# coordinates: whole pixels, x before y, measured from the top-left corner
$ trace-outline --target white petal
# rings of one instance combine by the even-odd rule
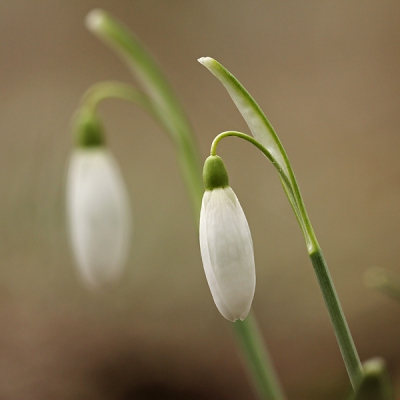
[[[92,287],[103,287],[117,280],[121,273],[127,256],[129,244],[131,219],[128,198],[123,180],[116,161],[108,151],[102,148],[94,149],[76,149],[72,155],[69,166],[67,184],[67,213],[69,221],[70,235],[73,250],[79,271],[85,283]]]
[[[203,264],[210,289],[217,307],[225,318],[232,321],[239,319],[243,320],[247,315],[250,309],[255,289],[255,270],[253,246],[249,227],[244,213],[236,196],[230,187],[226,187],[204,192],[200,220],[200,245]]]

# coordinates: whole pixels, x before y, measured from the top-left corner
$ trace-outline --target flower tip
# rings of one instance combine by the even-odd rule
[[[92,9],[87,15],[85,19],[85,25],[89,31],[98,31],[100,27],[101,27],[104,21],[106,13],[101,9]]]
[[[121,276],[123,271],[123,267],[126,260],[125,258],[119,266],[115,266],[113,271],[111,271],[103,276],[102,274],[96,274],[94,270],[89,270],[88,267],[80,264],[77,265],[78,269],[77,277],[82,283],[85,288],[89,291],[93,293],[105,293],[109,291],[115,287],[121,280]]]
[[[247,316],[246,314],[246,317],[241,317],[243,316],[237,317],[225,318],[232,322],[234,323],[239,320],[239,321],[243,321]]]
[[[247,317],[250,311],[251,303],[253,301],[251,301],[248,308],[244,311],[237,310],[239,311],[235,312],[230,311],[232,310],[227,310],[221,307],[219,309],[217,305],[217,307],[224,318],[231,322],[235,322],[239,320],[244,321]]]

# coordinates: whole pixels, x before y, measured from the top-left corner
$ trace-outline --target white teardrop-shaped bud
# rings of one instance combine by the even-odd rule
[[[253,245],[250,230],[242,208],[235,194],[229,185],[206,190],[203,197],[200,218],[200,246],[202,259],[206,276],[213,298],[218,309],[225,318],[231,321],[244,320],[249,312],[254,295],[256,280]],[[210,180],[205,178],[206,186]]]
[[[127,192],[118,166],[113,156],[104,146],[75,148],[70,160],[67,182],[67,212],[69,223],[71,241],[79,272],[85,283],[92,288],[102,288],[116,281],[120,276],[127,257],[130,237],[131,219]]]

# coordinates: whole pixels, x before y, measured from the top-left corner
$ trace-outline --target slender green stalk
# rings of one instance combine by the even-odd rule
[[[278,171],[287,194],[297,197],[296,204],[300,203],[300,217],[304,223],[299,226],[305,226],[312,245],[308,246],[309,255],[315,271],[334,330],[339,346],[353,389],[358,387],[363,377],[363,369],[353,340],[331,277],[326,263],[306,211],[298,186],[294,190],[286,174],[269,150],[254,138],[244,133],[233,131],[228,131],[220,134],[213,141],[210,151],[211,155],[216,155],[218,143],[224,138],[230,136],[234,136],[245,140],[251,143],[261,151],[272,163]],[[296,218],[298,216],[295,209]]]
[[[157,64],[138,40],[130,31],[110,15],[101,10],[94,10],[88,15],[87,25],[90,30],[113,49],[127,64],[143,88],[143,92],[124,84],[113,82],[106,82],[95,85],[85,94],[83,102],[94,110],[99,102],[109,97],[114,97],[128,100],[143,107],[153,115],[162,125],[172,138],[177,150],[179,163],[193,207],[195,218],[198,224],[203,192],[202,170],[200,166],[198,150],[185,114],[168,83]],[[271,362],[254,317],[250,317],[243,322],[233,324],[233,328],[236,332],[239,345],[246,355],[247,367],[260,398],[266,400],[283,400],[283,396]]]
[[[264,341],[252,311],[244,321],[237,320],[233,325],[235,333],[242,346],[247,362],[251,367],[252,376],[255,387],[260,399],[281,400],[285,399],[282,389],[275,371],[268,351],[264,344]]]
[[[338,297],[331,277],[321,249],[318,249],[309,255],[315,271],[331,320],[340,349],[353,389],[356,390],[360,384],[363,378],[363,369],[356,349],[348,326]]]

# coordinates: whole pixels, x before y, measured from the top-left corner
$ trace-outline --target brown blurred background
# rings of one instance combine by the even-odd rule
[[[2,0],[0,6],[0,191],[0,400],[151,399],[253,399],[228,323],[220,316],[209,293],[199,255],[196,229],[169,139],[143,111],[119,101],[105,102],[100,109],[108,130],[110,145],[120,162],[131,195],[135,227],[129,263],[121,285],[104,294],[89,294],[76,276],[66,234],[64,211],[64,184],[66,160],[71,150],[69,120],[87,86],[104,79],[133,80],[114,54],[84,29],[83,18],[94,7],[104,8],[128,24],[158,58],[188,112],[204,158],[215,135],[227,129],[249,131],[220,83],[195,60],[202,56],[212,56],[228,67],[254,96],[278,132],[292,162],[313,224],[323,249],[362,359],[378,355],[385,357],[394,380],[400,373],[400,304],[364,286],[363,273],[370,266],[382,266],[399,274],[400,198],[400,3],[395,1],[327,2],[208,0],[118,0],[114,1]],[[255,247],[258,279],[254,308],[289,399],[343,399],[351,389],[299,228],[273,169],[252,146],[234,139],[226,139],[219,148],[229,170],[231,182],[249,219]]]

